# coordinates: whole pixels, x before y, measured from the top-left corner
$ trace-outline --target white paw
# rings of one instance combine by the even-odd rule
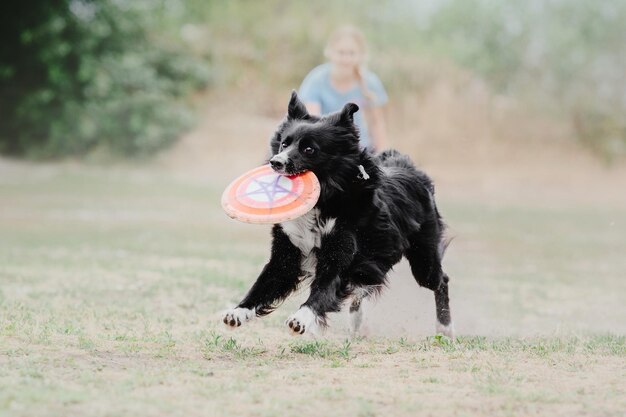
[[[451,321],[448,325],[444,325],[438,322],[437,321],[436,328],[436,333],[439,334],[446,336],[451,339],[454,339],[455,330],[454,329],[453,323]]]
[[[238,308],[231,309],[225,312],[222,320],[225,325],[231,328],[239,327],[239,326],[255,317],[255,310],[253,309],[242,308],[236,307]]]
[[[286,324],[289,328],[293,335],[300,335],[306,333],[316,335],[320,333],[319,317],[308,307],[301,307],[297,312],[292,315],[286,320]]]

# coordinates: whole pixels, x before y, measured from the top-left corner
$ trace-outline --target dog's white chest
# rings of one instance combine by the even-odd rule
[[[302,253],[302,270],[307,275],[314,275],[316,264],[316,258],[313,248],[320,248],[322,237],[331,233],[335,225],[336,219],[332,218],[325,221],[321,220],[319,209],[314,209],[306,214],[298,218],[281,224],[283,230],[290,240]]]
[[[332,218],[325,221],[321,221],[319,209],[315,208],[304,215],[296,219],[282,223],[281,224],[283,230],[287,235],[292,243],[302,251],[303,255],[308,255],[315,247],[320,248],[322,236],[330,234],[335,226],[336,219]]]

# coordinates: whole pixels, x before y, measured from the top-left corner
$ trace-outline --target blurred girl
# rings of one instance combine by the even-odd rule
[[[380,150],[387,145],[384,116],[382,106],[388,101],[388,97],[380,80],[374,73],[364,68],[364,64],[367,58],[367,46],[364,36],[360,30],[350,26],[346,26],[338,29],[331,35],[324,52],[328,62],[313,69],[305,78],[300,87],[299,96],[311,114],[322,115],[340,110],[346,102],[354,102],[361,108],[355,115],[355,121],[360,131],[360,138],[361,146]]]

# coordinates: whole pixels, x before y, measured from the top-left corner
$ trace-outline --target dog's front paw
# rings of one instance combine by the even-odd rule
[[[286,320],[286,324],[289,328],[293,335],[301,335],[305,333],[315,335],[319,334],[320,327],[319,323],[320,319],[309,307],[301,307],[297,312],[292,315]]]
[[[231,309],[225,312],[222,320],[225,325],[231,328],[235,328],[240,326],[244,323],[252,319],[255,315],[255,310],[251,309],[236,307],[238,308]]]

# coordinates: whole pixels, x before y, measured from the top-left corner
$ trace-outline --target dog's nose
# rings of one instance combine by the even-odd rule
[[[284,163],[280,161],[273,159],[271,159],[270,162],[271,167],[276,170],[280,170],[283,169],[284,165]]]

